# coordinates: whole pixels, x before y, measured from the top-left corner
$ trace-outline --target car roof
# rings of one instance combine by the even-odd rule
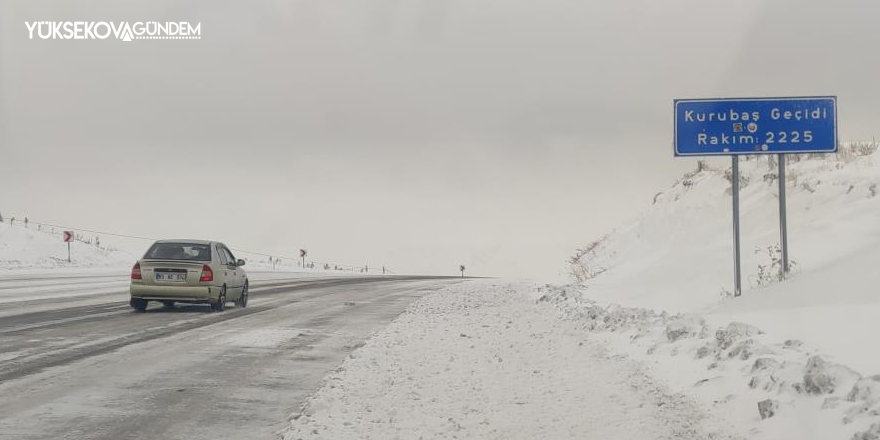
[[[218,243],[220,242],[206,240],[186,239],[165,239],[163,240],[157,240],[156,243],[183,243],[192,244],[209,245],[214,243]]]

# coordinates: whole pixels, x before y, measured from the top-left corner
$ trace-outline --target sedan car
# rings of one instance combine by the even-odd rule
[[[237,307],[246,307],[248,300],[248,282],[247,275],[243,268],[246,263],[242,260],[236,260],[231,251],[223,243],[211,241],[193,240],[161,240],[154,243],[140,260],[135,263],[131,271],[130,306],[137,311],[143,312],[151,301],[161,302],[167,307],[172,307],[176,302],[185,303],[209,303],[214,311],[223,311],[227,302],[234,301]]]

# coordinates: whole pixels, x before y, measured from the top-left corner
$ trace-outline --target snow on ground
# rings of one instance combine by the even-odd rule
[[[621,439],[709,439],[736,438],[725,435],[731,428],[700,409],[689,398],[671,392],[644,373],[642,365],[609,352],[576,322],[563,319],[553,308],[536,305],[532,296],[535,289],[527,284],[506,284],[493,281],[472,281],[443,289],[420,299],[389,326],[374,336],[325,379],[325,385],[291,418],[290,427],[283,434],[283,439],[442,439],[563,439],[570,438]]]
[[[880,256],[880,157],[876,143],[843,146],[840,154],[789,157],[787,188],[790,257],[797,263],[786,281],[778,282],[778,203],[775,158],[765,157],[740,162],[744,189],[741,194],[743,297],[732,298],[732,260],[729,161],[701,167],[679,180],[673,187],[656,195],[653,205],[640,217],[583,248],[571,263],[571,270],[582,285],[546,288],[544,299],[574,319],[585,322],[612,350],[649,363],[653,375],[726,414],[749,438],[880,438],[880,375],[880,351],[876,342],[880,331],[879,271],[875,268]]]
[[[0,304],[29,301],[64,298],[89,297],[96,301],[106,301],[106,294],[128,293],[130,269],[138,258],[120,250],[109,250],[77,241],[71,243],[72,262],[67,262],[67,245],[62,240],[60,235],[32,227],[26,228],[18,221],[15,226],[0,222]],[[332,277],[362,275],[359,271],[345,271],[303,268],[296,267],[294,260],[287,260],[273,266],[266,260],[251,258],[245,268],[251,281],[285,280],[315,277]]]
[[[620,353],[644,365],[648,374],[696,400],[701,406],[725,417],[741,436],[756,440],[789,438],[822,440],[833,439],[876,440],[880,429],[880,375],[865,376],[847,366],[836,362],[797,339],[781,339],[748,323],[730,322],[718,327],[697,314],[669,314],[641,308],[601,305],[589,299],[590,289],[577,286],[558,287],[547,286],[538,290],[543,294],[537,301],[551,305],[614,353]],[[876,353],[876,343],[861,348]]]
[[[71,242],[71,262],[67,261],[67,244],[63,242],[61,235],[38,230],[33,225],[29,228],[25,228],[19,220],[14,226],[0,221],[0,273],[6,270],[20,271],[24,270],[70,268],[129,268],[135,259],[129,254],[123,251],[102,249],[96,246],[77,241]]]
[[[732,435],[753,439],[880,439],[880,351],[876,350],[880,326],[880,270],[880,157],[875,143],[843,146],[840,154],[790,157],[787,178],[790,255],[796,266],[785,282],[778,282],[778,202],[774,159],[743,158],[741,205],[744,290],[741,298],[732,298],[729,162],[715,161],[702,166],[656,196],[647,213],[582,249],[572,261],[571,270],[581,283],[570,286],[529,287],[468,283],[424,298],[347,360],[293,418],[283,438],[717,438]]]
[[[801,340],[779,340],[750,324],[732,322],[718,328],[695,314],[671,315],[646,309],[599,305],[583,296],[590,290],[579,286],[556,287],[483,280],[459,284],[423,297],[326,377],[323,385],[290,419],[290,427],[282,433],[284,440],[429,438],[492,439],[574,438],[621,439],[831,439],[876,440],[880,429],[880,376],[864,376],[811,350]]]
[[[316,264],[311,268],[307,260],[307,267],[303,268],[294,259],[280,259],[275,262],[270,262],[267,257],[252,257],[246,256],[242,258],[246,261],[246,269],[253,272],[270,273],[297,273],[305,275],[326,276],[353,276],[376,275],[382,275],[382,269],[373,267],[365,271],[364,268],[352,268],[349,266],[335,268],[330,264],[326,269],[322,265]]]
[[[728,297],[733,288],[731,214],[729,190],[729,160],[685,176],[671,188],[657,194],[655,203],[640,217],[587,247],[571,269],[589,277],[584,284],[589,287],[588,297],[604,304],[617,304],[676,312],[696,312],[717,326],[733,320],[751,323],[782,339],[797,338],[837,360],[861,370],[880,372],[880,352],[864,349],[876,343],[874,335],[880,334],[880,299],[876,286],[880,285],[880,271],[875,270],[880,254],[880,152],[866,144],[843,147],[839,155],[790,156],[787,171],[787,191],[790,257],[797,263],[787,282],[777,283],[778,266],[773,266],[774,253],[766,249],[779,244],[778,203],[775,161],[768,156],[741,162],[741,174],[746,183],[741,194],[743,296],[734,300]]]
[[[19,219],[14,226],[0,221],[0,280],[12,277],[25,277],[32,278],[52,276],[101,276],[128,272],[133,264],[140,256],[119,250],[107,249],[77,241],[71,242],[71,262],[67,262],[67,247],[58,231],[40,230],[32,224],[27,229]],[[337,267],[331,265],[326,268],[319,264],[314,267],[300,268],[296,259],[279,259],[271,262],[268,257],[243,254],[240,256],[247,262],[246,269],[254,273],[261,273],[296,274],[304,276],[326,276],[373,275],[382,274],[382,267],[363,268]],[[148,243],[142,249],[146,251]]]
[[[0,221],[0,304],[14,302],[77,297],[99,297],[103,295],[128,291],[130,269],[138,257],[123,251],[105,249],[78,241],[71,242],[71,262],[67,262],[67,244],[63,242],[59,233],[44,229],[40,230],[32,224],[26,229],[21,221],[16,221],[15,226]],[[303,269],[296,266],[296,259],[280,260],[273,265],[267,258],[246,258],[249,278],[254,281],[284,280],[298,278],[364,275],[358,270],[326,270],[321,267]]]

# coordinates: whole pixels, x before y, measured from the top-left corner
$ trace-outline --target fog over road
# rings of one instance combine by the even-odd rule
[[[265,279],[252,281],[250,305],[245,309],[229,308],[224,313],[213,313],[208,306],[178,305],[169,310],[152,303],[146,314],[134,313],[128,306],[124,278],[109,276],[83,280],[10,279],[0,281],[0,299],[5,303],[0,316],[0,439],[210,439],[273,438],[308,395],[318,389],[322,377],[340,363],[372,333],[384,327],[419,296],[460,280],[445,278],[398,277]],[[2,291],[26,291],[30,284],[35,293],[32,298],[3,297]],[[58,294],[59,287],[69,282],[70,294]]]

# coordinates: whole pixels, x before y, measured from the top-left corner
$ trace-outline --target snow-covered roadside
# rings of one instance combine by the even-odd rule
[[[123,251],[103,249],[96,246],[77,241],[70,243],[72,262],[67,262],[68,246],[63,241],[60,235],[21,226],[12,226],[0,221],[0,275],[10,271],[31,271],[43,269],[96,269],[113,268],[118,269],[129,268],[134,259],[131,255]]]
[[[678,313],[698,313],[716,327],[735,320],[755,325],[778,340],[799,339],[836,361],[867,372],[880,372],[880,351],[864,349],[875,344],[880,328],[880,297],[877,293],[880,275],[876,268],[880,252],[880,142],[843,144],[838,155],[792,155],[787,162],[788,238],[794,269],[784,282],[778,282],[779,262],[778,178],[775,157],[741,157],[742,276],[744,285],[741,297],[732,299],[732,261],[730,177],[730,161],[701,162],[695,171],[687,173],[671,187],[660,191],[642,214],[582,248],[570,262],[570,271],[589,288],[589,298],[605,305],[612,304]]]
[[[383,275],[381,266],[378,268],[374,267],[370,268],[366,271],[362,268],[353,268],[349,266],[341,267],[337,266],[336,270],[331,264],[326,269],[319,264],[315,264],[315,267],[304,267],[299,266],[296,260],[289,259],[283,260],[280,259],[275,262],[271,262],[264,257],[254,257],[244,253],[242,258],[246,261],[249,271],[311,274],[327,276],[356,276]]]
[[[774,157],[742,157],[740,163],[743,289],[741,298],[731,297],[730,169],[726,162],[701,161],[670,188],[657,193],[644,214],[582,248],[569,262],[572,275],[583,286],[547,287],[544,298],[618,351],[647,362],[656,376],[734,419],[742,434],[755,438],[880,438],[880,376],[861,376],[880,372],[880,351],[876,350],[880,321],[880,298],[876,293],[880,275],[875,266],[880,256],[880,143],[843,144],[838,155],[796,155],[789,157],[786,176],[789,240],[793,269],[781,283],[778,243],[778,165]]]
[[[78,241],[71,242],[71,262],[67,261],[67,245],[58,233],[53,233],[45,229],[39,230],[34,226],[26,227],[20,222],[13,226],[0,221],[0,281],[7,279],[34,279],[67,277],[127,275],[141,254],[133,254],[120,250],[103,248]],[[382,275],[382,268],[373,267],[366,271],[362,268],[334,268],[330,266],[326,269],[319,265],[303,268],[298,266],[298,259],[280,259],[272,261],[265,257],[243,253],[239,255],[247,262],[247,270],[251,273],[265,273],[261,278],[300,276],[351,276]],[[149,243],[144,243],[142,251],[146,251]]]
[[[640,360],[652,376],[664,381],[674,390],[682,391],[716,413],[722,414],[737,427],[738,434],[753,439],[778,439],[783,438],[877,440],[880,436],[880,375],[863,376],[848,366],[832,362],[799,340],[778,340],[753,325],[735,322],[716,327],[697,314],[671,315],[646,309],[599,304],[587,298],[590,289],[579,286],[556,287],[546,286],[540,289],[539,303],[550,304],[615,353],[625,354],[631,359]],[[876,352],[876,344],[859,349]]]
[[[731,428],[708,415],[687,397],[672,393],[646,375],[639,363],[606,350],[577,320],[565,320],[555,309],[534,303],[536,288],[527,283],[505,283],[489,280],[458,284],[423,297],[325,378],[325,385],[295,414],[283,436],[285,440],[318,438],[333,439],[360,438],[380,439],[409,438],[550,439],[583,438],[608,439],[727,439]]]

